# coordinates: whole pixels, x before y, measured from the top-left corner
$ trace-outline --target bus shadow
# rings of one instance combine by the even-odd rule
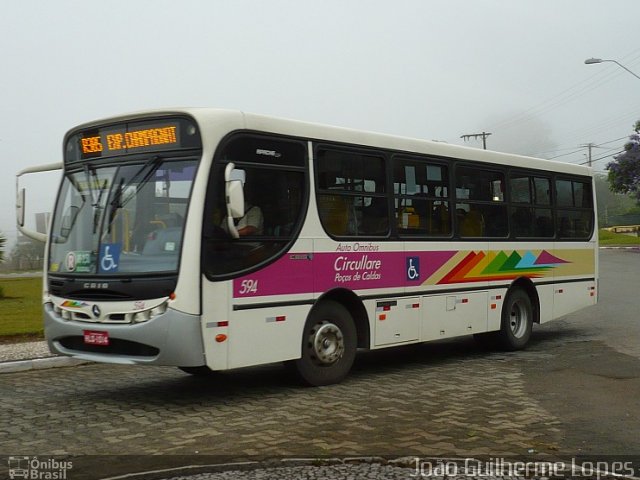
[[[222,372],[215,372],[208,376],[193,376],[170,367],[123,367],[128,371],[126,377],[108,387],[104,384],[99,391],[89,391],[85,394],[94,401],[106,401],[118,403],[144,402],[166,406],[171,405],[179,406],[202,402],[212,405],[232,403],[240,399],[287,395],[307,395],[317,390],[304,387],[291,370],[279,363]],[[381,350],[360,352],[357,356],[350,374],[344,382],[357,382],[374,378],[383,382],[386,375],[401,373],[424,367],[431,369],[457,362],[508,356],[515,359],[527,357],[521,354],[530,351],[543,352],[556,345],[566,344],[567,339],[574,339],[578,333],[577,329],[545,329],[533,332],[527,351],[519,352],[505,352],[484,347],[475,342],[471,336]],[[341,386],[328,386],[321,390],[336,388]]]

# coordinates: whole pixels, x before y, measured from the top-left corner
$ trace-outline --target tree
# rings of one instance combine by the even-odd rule
[[[42,268],[44,256],[44,243],[25,237],[25,238],[20,239],[11,252],[11,259],[15,268],[20,269],[29,269],[33,270]]]
[[[635,133],[629,136],[629,140],[624,146],[624,152],[614,157],[614,160],[607,164],[608,178],[610,189],[615,192],[631,194],[640,205],[640,120],[638,120],[634,127]]]
[[[598,221],[599,226],[604,227],[623,224],[633,224],[638,223],[638,217],[640,217],[640,207],[630,195],[613,192],[610,188],[606,175],[598,174],[594,174],[597,203]]]

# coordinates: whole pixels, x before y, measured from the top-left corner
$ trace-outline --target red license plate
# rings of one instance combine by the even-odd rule
[[[90,345],[109,346],[109,336],[108,332],[102,331],[92,331],[87,330],[83,331],[84,337],[84,343]]]

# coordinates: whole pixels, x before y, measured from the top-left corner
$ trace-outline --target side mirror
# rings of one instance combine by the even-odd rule
[[[19,227],[24,227],[25,219],[25,189],[23,188],[17,192],[16,201],[16,220]]]
[[[53,171],[62,169],[63,165],[62,163],[53,163],[51,164],[41,165],[25,168],[16,174],[16,221],[18,229],[22,234],[32,239],[42,242],[46,242],[47,238],[47,234],[31,230],[25,227],[26,207],[26,199],[25,189],[20,187],[20,177],[27,174]]]
[[[232,162],[225,167],[225,195],[227,211],[227,224],[229,232],[233,238],[239,238],[239,234],[234,223],[234,219],[244,217],[244,185],[247,173],[243,170],[237,170]]]

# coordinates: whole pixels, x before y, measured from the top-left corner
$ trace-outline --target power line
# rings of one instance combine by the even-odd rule
[[[576,98],[597,88],[618,76],[622,76],[623,72],[618,72],[608,73],[599,72],[567,89],[554,97],[526,110],[525,111],[499,123],[490,126],[493,130],[502,129],[506,129],[523,122],[528,121],[544,112],[555,109],[568,103]],[[579,89],[566,95],[564,94],[576,88]],[[580,85],[587,82],[585,86]]]
[[[565,142],[576,141],[575,139],[582,139],[610,129],[610,127],[621,125],[622,122],[631,122],[638,119],[638,117],[640,110],[640,104],[633,107],[629,110],[622,113],[617,112],[608,117],[602,118],[597,120],[590,126],[579,128],[569,132],[564,136]]]
[[[535,152],[531,155],[536,156],[541,156],[545,154],[551,154],[568,150],[571,150],[577,147],[573,146],[570,147],[556,148],[549,150],[539,152]]]
[[[595,163],[595,162],[609,158],[624,152],[626,150],[621,150],[613,154],[608,154],[603,156],[596,159],[591,160],[591,163]],[[585,162],[579,164],[581,165],[585,165],[589,163],[589,161]]]
[[[603,145],[614,142],[619,141],[623,139],[628,138],[628,136],[624,136],[619,138],[597,144],[589,144],[595,148],[599,148]],[[547,158],[551,160],[558,158],[571,155],[582,152],[583,150],[581,147],[581,149]],[[565,148],[551,151],[547,151],[549,152],[565,150],[576,147],[569,147]],[[607,150],[614,150],[619,147],[614,147]],[[589,143],[588,145],[584,145],[584,147],[588,147]],[[535,154],[539,156],[539,153]],[[546,152],[541,152],[544,153]]]
[[[544,112],[558,107],[565,104],[579,96],[597,88],[614,79],[624,74],[624,72],[611,70],[609,72],[602,70],[581,81],[576,84],[569,87],[539,104],[529,108],[522,112],[512,116],[491,126],[492,129],[504,129],[521,122],[526,121]],[[640,59],[640,49],[636,49],[620,59],[632,64],[638,59]]]
[[[548,158],[548,160],[552,160],[558,158],[571,155],[577,153],[584,151],[582,150],[584,149],[580,149],[569,153],[563,154]]]
[[[605,142],[599,143],[599,144],[595,146],[597,146],[606,145],[604,144],[612,143],[616,141],[619,141],[623,139],[628,138],[628,134],[627,136],[620,137],[620,138]]]

